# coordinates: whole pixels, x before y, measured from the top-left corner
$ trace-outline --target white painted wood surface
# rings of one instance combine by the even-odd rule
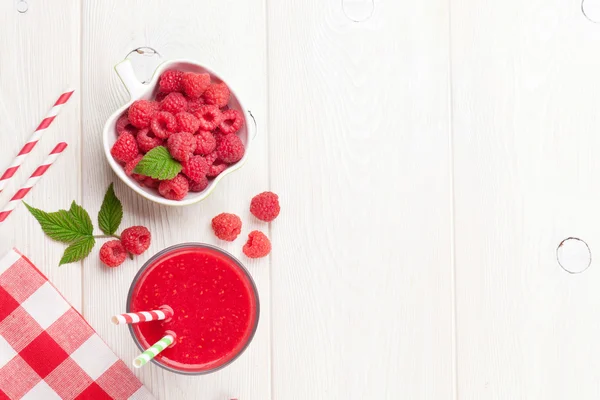
[[[428,2],[375,0],[372,16],[361,0],[302,0],[206,0],[202,1],[28,0],[30,10],[20,15],[15,1],[0,2],[0,169],[7,165],[61,91],[70,85],[78,90],[0,199],[2,205],[60,139],[70,143],[68,151],[26,198],[31,204],[49,210],[67,207],[72,199],[82,203],[95,216],[107,185],[113,181],[126,210],[123,226],[146,224],[154,234],[151,251],[113,271],[102,267],[97,258],[98,247],[85,262],[56,268],[64,246],[48,240],[22,206],[0,228],[0,254],[14,245],[30,256],[124,361],[132,359],[137,351],[127,331],[111,325],[108,317],[123,310],[128,287],[137,269],[158,249],[188,240],[216,243],[239,256],[244,237],[229,245],[216,241],[209,228],[210,218],[224,210],[241,214],[248,229],[265,228],[274,243],[271,257],[247,263],[261,294],[261,319],[257,335],[247,352],[229,368],[205,377],[181,377],[151,366],[135,372],[159,399],[255,400],[358,399],[596,399],[600,394],[598,370],[600,325],[595,317],[600,304],[598,266],[594,264],[581,275],[569,275],[556,264],[556,246],[569,235],[585,239],[593,254],[600,244],[596,220],[600,218],[600,140],[596,134],[600,96],[600,27],[583,18],[579,2],[433,0]],[[183,209],[160,207],[142,199],[116,180],[103,158],[100,135],[105,119],[128,98],[112,67],[137,46],[152,46],[165,58],[186,57],[203,62],[226,75],[257,118],[260,133],[248,164],[230,177],[203,203]],[[257,222],[247,212],[250,196],[267,189],[280,193],[283,213],[270,227]],[[158,59],[134,60],[143,79]]]

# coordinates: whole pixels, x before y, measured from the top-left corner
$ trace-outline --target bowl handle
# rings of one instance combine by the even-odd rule
[[[147,88],[144,84],[140,82],[136,76],[131,62],[129,59],[126,59],[116,65],[115,65],[114,69],[128,91],[132,99],[138,99],[141,95]]]
[[[251,117],[252,118],[254,127],[253,126],[253,131],[250,136],[251,136],[252,139],[255,139],[257,135],[258,132],[256,119],[250,110],[247,110],[248,113]]]

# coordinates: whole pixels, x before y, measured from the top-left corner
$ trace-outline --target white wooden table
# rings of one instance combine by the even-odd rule
[[[77,92],[0,199],[3,204],[59,139],[70,142],[69,151],[26,198],[32,205],[48,210],[64,209],[74,199],[96,215],[108,183],[113,182],[126,210],[123,226],[146,224],[153,232],[152,250],[112,271],[101,266],[96,249],[85,262],[57,268],[64,246],[47,240],[33,218],[20,206],[0,228],[0,254],[15,245],[42,269],[123,360],[132,360],[137,351],[126,329],[114,328],[108,317],[123,310],[128,287],[137,269],[157,250],[183,241],[217,242],[209,229],[210,218],[224,210],[246,216],[251,195],[269,189],[281,194],[282,214],[267,230],[274,244],[271,257],[246,263],[256,281],[261,296],[261,321],[253,344],[234,365],[206,377],[175,376],[152,365],[135,372],[159,399],[253,400],[472,399],[597,399],[600,395],[600,267],[594,264],[581,275],[568,275],[556,263],[556,246],[568,235],[585,239],[593,253],[600,249],[600,27],[583,18],[578,1],[375,0],[372,16],[350,0],[344,11],[341,0],[125,0],[28,0],[28,12],[18,13],[16,0],[0,1],[0,168],[5,167],[62,90],[73,85]],[[152,46],[165,58],[191,58],[221,71],[249,105],[259,124],[259,137],[246,167],[225,179],[208,200],[183,209],[160,207],[133,193],[112,174],[101,151],[101,132],[105,119],[128,98],[112,67],[138,46]],[[241,255],[242,237],[232,244],[217,243],[237,255]],[[263,227],[248,221],[247,228]]]

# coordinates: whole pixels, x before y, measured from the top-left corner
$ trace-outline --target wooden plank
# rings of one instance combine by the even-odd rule
[[[113,1],[85,2],[83,6],[83,113],[84,147],[83,196],[86,207],[97,212],[108,183],[114,182],[125,209],[123,227],[141,224],[149,227],[153,235],[151,251],[113,270],[102,267],[95,253],[84,265],[84,313],[91,324],[124,361],[132,360],[138,352],[126,328],[112,326],[109,316],[123,311],[129,286],[135,273],[151,255],[169,245],[192,241],[215,243],[239,257],[245,238],[240,237],[232,244],[218,243],[209,227],[212,216],[225,211],[237,213],[243,218],[246,232],[261,225],[249,218],[249,201],[253,194],[268,189],[266,111],[266,62],[264,5],[261,0],[238,2],[212,0],[200,2],[174,1],[167,3],[156,1],[121,2]],[[128,52],[139,46],[151,46],[160,52],[164,59],[181,58],[195,59],[228,77],[228,82],[249,106],[259,122],[260,132],[249,161],[241,170],[223,180],[215,192],[203,203],[183,208],[169,208],[156,205],[135,194],[116,178],[105,161],[101,148],[101,133],[105,119],[127,100],[127,94],[113,70],[113,66],[124,58]],[[238,398],[248,400],[264,400],[270,398],[270,325],[269,260],[250,261],[246,262],[258,286],[261,297],[261,319],[258,331],[250,348],[234,364],[219,372],[203,377],[185,377],[166,372],[152,364],[135,372],[159,399],[222,398]]]
[[[0,3],[0,24],[3,33],[0,37],[0,137],[2,141],[0,148],[0,175],[9,165],[62,92],[69,87],[77,89],[72,98],[45,133],[39,143],[0,196],[0,206],[4,205],[60,140],[68,142],[69,147],[61,158],[45,175],[28,195],[25,200],[33,206],[52,211],[68,207],[73,200],[80,201],[80,117],[79,98],[80,38],[79,34],[80,4],[78,0],[32,1],[26,13],[18,13],[15,0]],[[14,246],[28,256],[77,309],[81,309],[81,263],[57,267],[66,245],[51,241],[44,235],[36,221],[21,204],[0,227],[0,255]]]
[[[454,140],[456,261],[458,394],[465,399],[596,399],[600,394],[598,364],[600,325],[595,321],[599,303],[600,270],[595,262],[583,275],[568,275],[556,263],[556,248],[565,237],[578,236],[589,244],[595,257],[600,243],[600,235],[596,227],[600,201],[600,139],[597,133],[600,75],[599,26],[589,22],[582,16],[577,2],[537,1],[527,3],[517,0],[498,2],[480,2],[453,0],[452,5],[453,136]]]
[[[345,14],[340,1],[270,1],[268,8],[270,147],[272,189],[282,195],[282,215],[272,224],[273,392],[274,399],[449,399],[453,398],[452,359],[451,178],[448,127],[448,10],[446,1],[376,1],[373,15],[360,23],[352,22]]]

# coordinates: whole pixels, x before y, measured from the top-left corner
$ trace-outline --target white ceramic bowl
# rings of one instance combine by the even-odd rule
[[[117,138],[116,129],[116,121],[133,102],[140,99],[152,99],[158,90],[158,79],[164,70],[171,69],[200,73],[209,73],[214,80],[218,80],[228,83],[226,80],[211,70],[195,62],[187,60],[174,60],[165,62],[158,66],[151,80],[146,84],[141,83],[135,75],[132,65],[129,60],[125,60],[115,66],[115,70],[130,94],[130,101],[117,110],[108,118],[103,131],[103,144],[106,157],[109,164],[117,176],[132,189],[144,197],[156,203],[173,206],[183,206],[196,203],[204,199],[215,189],[217,185],[224,177],[240,168],[246,161],[251,147],[251,143],[257,132],[256,125],[253,117],[230,86],[231,96],[229,106],[244,113],[245,124],[237,133],[245,147],[245,153],[242,159],[229,167],[214,179],[210,181],[206,189],[201,192],[190,192],[183,200],[177,201],[164,198],[154,189],[143,187],[132,178],[126,175],[123,167],[111,156],[110,151]]]

